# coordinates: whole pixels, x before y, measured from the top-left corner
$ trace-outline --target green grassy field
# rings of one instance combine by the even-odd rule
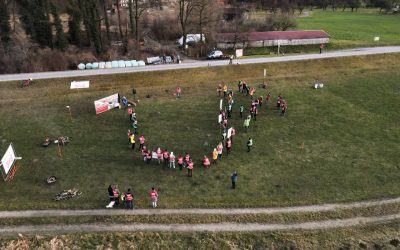
[[[348,48],[361,47],[400,45],[400,39],[400,16],[381,13],[376,9],[360,9],[356,12],[352,12],[348,9],[343,12],[340,10],[333,12],[330,10],[323,11],[317,9],[312,11],[304,10],[309,12],[308,16],[299,17],[296,19],[298,24],[295,30],[325,30],[330,36],[330,41],[324,50],[335,50]],[[319,45],[309,45],[305,46],[282,46],[280,52],[285,54],[300,53],[317,53],[319,50]],[[249,48],[245,50],[245,55],[250,56],[264,54],[277,53],[277,47],[270,47],[266,48]],[[255,12],[251,14],[250,19],[261,20],[265,19],[266,12]],[[374,41],[374,37],[380,37],[380,41]]]
[[[12,141],[23,160],[19,162],[20,167],[13,182],[0,184],[2,195],[0,209],[52,208],[103,208],[107,201],[107,185],[116,183],[123,192],[131,186],[137,199],[137,207],[149,207],[148,189],[153,186],[159,189],[161,207],[245,207],[276,206],[357,200],[396,196],[400,195],[399,178],[399,112],[400,108],[398,83],[400,76],[397,66],[400,61],[400,55],[374,56],[261,65],[242,65],[227,67],[92,77],[91,90],[69,91],[69,79],[44,80],[29,88],[19,89],[16,83],[0,83],[1,151]],[[233,83],[242,78],[254,84],[265,66],[272,75],[268,81],[273,96],[282,93],[289,105],[288,116],[281,118],[271,104],[262,107],[259,117],[247,134],[243,132],[238,114],[238,104],[249,105],[249,97],[238,95],[232,121],[238,132],[233,145],[233,153],[206,171],[198,163],[204,154],[209,154],[219,140],[219,127],[216,121],[219,101],[215,91],[218,83],[224,82]],[[117,92],[129,96],[133,81],[141,101],[137,109],[141,132],[146,136],[149,148],[161,146],[177,154],[190,153],[196,160],[193,179],[186,177],[183,171],[164,169],[156,163],[145,165],[140,158],[138,151],[133,152],[128,148],[126,132],[130,126],[127,115],[121,110],[115,110],[96,116],[94,112],[93,100]],[[53,136],[68,135],[72,142],[64,148],[61,160],[57,154],[57,147],[41,148],[40,144],[46,136]],[[75,187],[83,191],[83,196],[78,199],[60,202],[51,201],[51,197],[63,189]],[[230,174],[234,169],[239,173],[239,188],[233,192],[230,188]],[[176,100],[172,94],[177,83],[183,85],[183,98]],[[254,151],[245,153],[245,141],[250,136],[254,138]],[[44,179],[50,175],[56,175],[60,180],[53,186],[47,186]],[[318,80],[326,84],[324,89],[317,91],[310,87]],[[71,106],[74,122],[70,122],[66,104]],[[267,92],[257,88],[257,96]],[[304,150],[299,149],[304,142]]]
[[[331,37],[329,48],[336,49],[350,47],[375,46],[390,45],[396,45],[400,44],[400,27],[398,24],[400,21],[400,16],[380,13],[363,12],[337,11],[313,11],[309,17],[298,18],[298,27],[295,29],[321,29],[326,31]],[[374,37],[380,37],[380,42],[374,42]]]

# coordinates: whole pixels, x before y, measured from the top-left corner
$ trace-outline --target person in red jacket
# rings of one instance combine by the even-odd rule
[[[194,166],[194,164],[192,160],[190,160],[188,164],[188,177],[192,177],[192,173]]]
[[[139,138],[139,144],[140,142],[139,150],[142,150],[143,147],[145,142],[145,138],[142,134]]]
[[[163,153],[164,167],[168,167],[169,163],[169,157],[170,157],[169,153],[167,149],[165,149]]]
[[[183,156],[179,155],[178,160],[178,162],[179,170],[182,171],[184,160]]]
[[[127,193],[125,194],[126,204],[127,209],[133,209],[133,196],[131,192],[131,189],[128,189]]]
[[[152,208],[156,208],[157,207],[158,195],[158,194],[154,187],[153,186],[150,192],[150,196],[151,200]]]
[[[209,168],[211,163],[210,162],[209,158],[205,155],[204,154],[203,160],[203,164],[206,169],[208,169]]]

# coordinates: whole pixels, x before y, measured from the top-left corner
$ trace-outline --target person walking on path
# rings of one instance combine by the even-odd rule
[[[233,189],[237,188],[236,187],[237,179],[238,178],[237,173],[235,170],[231,176],[232,188]]]
[[[194,166],[194,164],[192,160],[190,160],[188,166],[188,177],[192,177],[192,173]]]
[[[150,196],[152,208],[157,208],[158,194],[154,187],[152,187],[150,192]]]
[[[218,157],[218,153],[216,148],[214,148],[213,153],[213,163],[216,164],[217,162]]]
[[[131,189],[128,189],[127,193],[125,194],[126,202],[126,208],[129,209],[133,209],[133,196],[131,192]]]
[[[247,142],[247,152],[250,152],[251,147],[253,146],[253,142],[252,138],[249,138]]]
[[[175,170],[175,156],[173,152],[171,152],[171,154],[169,156],[169,168],[174,168]]]
[[[130,136],[130,142],[132,150],[134,150],[135,146],[135,136],[136,135],[132,134]]]
[[[140,150],[142,150],[145,143],[145,138],[142,134],[139,138],[139,144],[140,142],[139,149]]]

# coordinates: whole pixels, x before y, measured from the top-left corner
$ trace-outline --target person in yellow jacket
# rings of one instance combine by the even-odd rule
[[[213,154],[213,163],[215,163],[216,165],[218,157],[218,152],[216,148],[214,148],[213,152],[212,156]]]
[[[223,89],[223,93],[224,97],[226,97],[228,89],[227,85],[225,84],[224,83]]]
[[[130,139],[131,147],[133,151],[135,147],[135,134],[131,134]]]

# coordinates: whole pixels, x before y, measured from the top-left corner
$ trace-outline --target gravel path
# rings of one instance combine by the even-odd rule
[[[25,226],[9,226],[0,228],[0,235],[15,235],[19,233],[30,235],[35,234],[44,234],[57,235],[69,233],[109,232],[121,232],[144,231],[169,232],[245,232],[266,231],[289,230],[306,230],[327,229],[366,225],[381,223],[385,223],[400,219],[400,214],[394,214],[377,217],[357,217],[348,219],[330,220],[290,224],[269,224],[247,223],[225,223],[203,224],[144,224],[140,223],[124,224],[97,223],[93,224],[59,225],[47,225]]]
[[[400,197],[395,198],[369,201],[364,201],[349,203],[326,204],[303,206],[286,207],[264,208],[231,208],[209,209],[198,208],[182,209],[136,209],[132,210],[118,209],[106,209],[84,210],[33,210],[11,211],[0,211],[0,218],[18,218],[39,217],[88,216],[126,215],[151,215],[180,214],[219,214],[223,215],[240,214],[272,214],[283,213],[306,212],[315,212],[332,211],[340,209],[349,209],[382,205],[387,204],[400,203]]]
[[[194,68],[220,66],[225,66],[229,64],[229,60],[216,60],[214,61],[202,61],[184,62],[181,64],[170,64],[147,66],[143,67],[123,68],[109,69],[87,70],[60,71],[54,72],[25,73],[17,74],[0,75],[0,81],[16,81],[30,78],[37,79],[62,78],[69,77],[118,74],[121,73],[156,71]],[[288,56],[265,57],[241,59],[235,59],[233,64],[246,64],[263,63],[280,62],[293,61],[317,59],[341,57],[367,55],[391,53],[400,53],[400,46],[389,46],[385,47],[380,47],[360,48],[336,51],[323,52],[322,54],[309,54]]]

